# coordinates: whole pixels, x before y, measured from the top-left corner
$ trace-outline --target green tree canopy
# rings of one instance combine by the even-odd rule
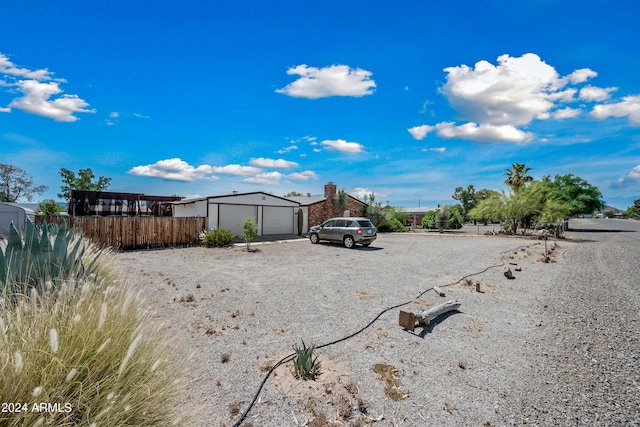
[[[60,215],[60,207],[55,200],[51,199],[46,199],[39,204],[40,211],[42,215],[49,216],[56,216]]]
[[[287,197],[299,197],[303,195],[304,194],[294,191],[292,191],[287,193],[283,196],[286,198]]]
[[[17,202],[19,199],[24,198],[31,202],[34,194],[43,194],[48,188],[47,186],[34,184],[33,177],[24,170],[14,165],[0,163],[0,202]]]
[[[468,212],[477,204],[476,197],[476,193],[475,189],[473,185],[468,185],[466,189],[462,187],[456,187],[453,195],[452,196],[453,199],[459,201],[462,208],[462,215],[465,220],[468,218]]]
[[[631,217],[640,216],[640,199],[636,199],[638,200],[635,200],[633,205],[628,208],[625,212],[625,216]]]
[[[505,221],[504,229],[513,233],[517,231],[519,224],[526,224],[532,221],[537,223],[546,222],[554,222],[569,215],[571,211],[571,205],[554,194],[554,189],[549,181],[532,181],[527,185],[523,186],[517,192],[513,191],[497,193],[488,198],[481,201],[470,213],[470,217],[479,220]]]
[[[553,182],[548,174],[543,180],[551,185],[552,191],[551,197],[555,199],[561,200],[571,206],[571,210],[570,215],[592,214],[594,211],[603,209],[604,203],[602,199],[602,194],[598,188],[590,184],[584,179],[577,177],[572,174],[566,175],[555,175]]]
[[[93,181],[95,176],[91,168],[80,169],[77,176],[73,171],[62,167],[59,172],[62,178],[61,192],[57,196],[64,200],[69,200],[70,196],[72,190],[99,191],[105,191],[109,186],[111,179],[103,176],[99,177],[97,181]]]

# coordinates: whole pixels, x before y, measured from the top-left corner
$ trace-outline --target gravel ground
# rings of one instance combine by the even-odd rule
[[[552,253],[550,263],[543,262],[544,242],[530,239],[430,233],[382,234],[370,248],[347,249],[331,244],[314,245],[304,241],[255,246],[256,252],[246,252],[240,247],[221,249],[191,248],[119,253],[116,258],[129,280],[140,285],[158,316],[179,339],[190,359],[189,387],[184,397],[185,408],[199,412],[202,426],[232,426],[246,409],[270,367],[303,341],[320,346],[359,331],[387,307],[407,302],[401,309],[415,313],[453,298],[461,302],[460,310],[439,317],[431,325],[408,332],[398,325],[399,307],[383,314],[367,329],[350,339],[318,350],[323,372],[315,382],[294,380],[290,362],[279,367],[268,380],[243,426],[313,426],[476,425],[640,425],[640,304],[639,287],[640,222],[608,220],[571,220],[571,229],[584,228],[585,232],[571,231]],[[374,371],[374,365],[387,366],[395,386],[385,391],[385,379]],[[446,291],[445,298],[430,290],[416,300],[421,293],[435,285]],[[592,230],[601,227],[634,231],[602,232]],[[509,267],[516,278],[509,280],[503,274]],[[458,280],[468,275],[473,284]],[[481,293],[475,291],[475,281],[479,281]]]

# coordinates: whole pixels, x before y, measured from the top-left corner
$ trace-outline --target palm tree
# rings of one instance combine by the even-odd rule
[[[505,174],[507,178],[505,182],[514,192],[518,192],[522,188],[524,187],[526,183],[533,181],[533,178],[527,173],[532,169],[524,164],[518,163],[513,164],[511,169],[506,169]]]

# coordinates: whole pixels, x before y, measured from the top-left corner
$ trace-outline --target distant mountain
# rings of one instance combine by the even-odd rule
[[[612,206],[608,205],[605,204],[602,210],[598,211],[602,213],[612,211],[616,213],[620,214],[624,212],[624,210],[621,210]]]

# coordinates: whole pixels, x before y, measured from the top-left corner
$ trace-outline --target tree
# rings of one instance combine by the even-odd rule
[[[468,212],[475,207],[477,202],[476,197],[476,193],[475,189],[473,185],[468,185],[466,189],[462,187],[456,187],[452,198],[459,201],[462,208],[462,216],[464,221],[468,220]]]
[[[364,202],[367,204],[366,209],[366,215],[370,220],[376,228],[380,223],[386,219],[386,215],[382,206],[381,203],[375,201],[375,195],[373,192],[369,194],[365,194],[364,198]]]
[[[348,209],[348,196],[344,189],[339,189],[336,193],[334,197],[334,209],[340,213],[337,215],[342,216],[344,211]]]
[[[299,197],[303,194],[295,191],[291,191],[291,192],[285,194],[284,196],[285,198],[290,197]]]
[[[517,192],[513,191],[497,193],[488,198],[481,201],[470,213],[471,217],[480,220],[497,220],[504,221],[503,227],[506,232],[513,233],[517,232],[519,225],[523,225],[526,229],[531,223],[554,222],[568,215],[571,211],[571,205],[555,195],[551,183],[547,181],[531,181],[529,185],[524,186]]]
[[[61,187],[61,193],[58,194],[58,197],[64,200],[69,200],[72,190],[97,191],[105,191],[109,186],[111,179],[103,176],[99,177],[97,181],[92,180],[96,177],[91,169],[92,168],[80,169],[77,177],[74,172],[65,168],[61,168],[59,174],[61,175],[63,184]]]
[[[523,188],[527,183],[532,181],[534,179],[527,174],[531,169],[524,164],[516,163],[513,164],[511,169],[506,169],[505,174],[508,178],[504,181],[514,192],[516,192]]]
[[[60,216],[60,208],[56,201],[52,199],[46,199],[39,204],[40,211],[42,215],[49,216]]]
[[[476,204],[483,200],[490,198],[499,194],[499,192],[495,190],[486,189],[477,190],[475,194]]]
[[[43,194],[49,187],[42,185],[38,186],[34,184],[32,176],[22,169],[13,165],[7,164],[0,164],[0,202],[17,202],[19,199],[24,198],[31,202],[34,194]]]
[[[604,203],[602,199],[602,194],[598,188],[590,184],[584,179],[577,177],[572,174],[555,176],[552,182],[549,175],[543,177],[543,181],[549,183],[552,189],[551,198],[559,199],[571,206],[571,210],[568,216],[586,214],[592,214],[594,211],[603,209]]]
[[[625,212],[626,217],[633,217],[640,216],[640,199],[636,199],[638,200],[635,200],[633,205],[628,208]]]

